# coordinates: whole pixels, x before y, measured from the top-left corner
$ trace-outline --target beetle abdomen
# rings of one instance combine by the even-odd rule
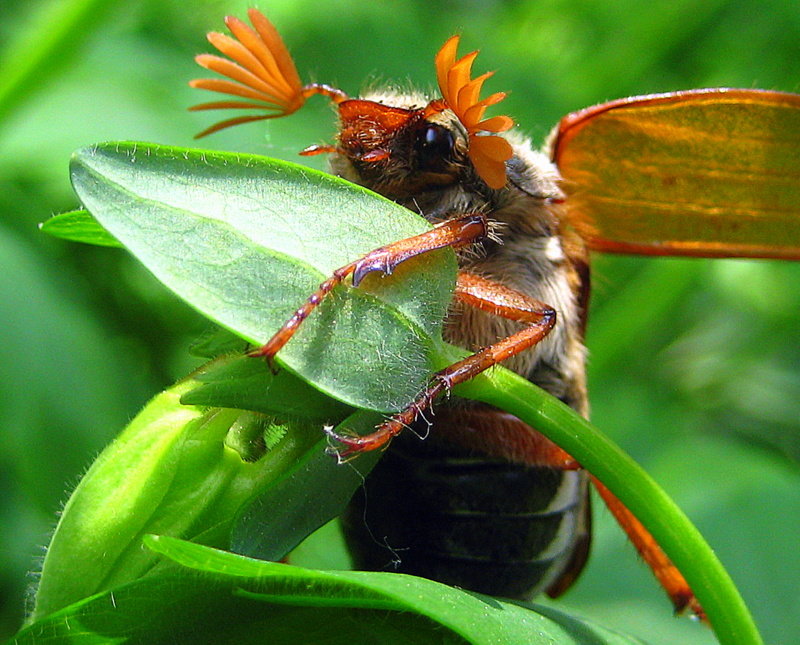
[[[356,568],[396,571],[416,575],[487,594],[515,598],[527,598],[550,586],[566,569],[578,544],[586,535],[586,476],[584,471],[566,471],[540,466],[527,466],[491,458],[470,456],[456,448],[433,446],[433,442],[401,437],[389,450],[352,501],[342,521]]]

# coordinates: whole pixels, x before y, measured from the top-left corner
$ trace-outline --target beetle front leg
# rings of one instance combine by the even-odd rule
[[[353,286],[357,286],[365,276],[372,272],[378,271],[390,275],[395,267],[406,260],[426,252],[447,247],[457,248],[471,244],[485,237],[489,231],[486,216],[479,214],[470,214],[444,221],[425,233],[380,247],[357,260],[335,270],[332,276],[326,280],[273,336],[265,345],[251,352],[250,356],[266,358],[269,362],[290,340],[302,323],[334,288],[351,274]]]

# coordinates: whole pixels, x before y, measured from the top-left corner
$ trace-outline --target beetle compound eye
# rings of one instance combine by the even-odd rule
[[[444,156],[450,153],[454,144],[454,139],[449,130],[436,124],[427,126],[423,134],[424,141],[422,143],[423,149],[426,153]]]
[[[451,158],[455,143],[452,133],[445,127],[435,124],[428,124],[420,131],[415,144],[418,164],[421,169],[431,169],[440,166]]]

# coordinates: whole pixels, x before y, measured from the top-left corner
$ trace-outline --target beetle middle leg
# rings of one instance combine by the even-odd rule
[[[458,276],[454,297],[466,304],[502,317],[527,324],[525,328],[434,374],[429,385],[407,408],[396,414],[382,424],[371,434],[360,436],[349,436],[328,431],[329,436],[345,447],[338,452],[342,459],[359,452],[380,448],[414,421],[423,411],[431,406],[436,398],[459,384],[471,379],[487,369],[539,343],[556,324],[556,312],[552,307],[489,279],[463,271]]]

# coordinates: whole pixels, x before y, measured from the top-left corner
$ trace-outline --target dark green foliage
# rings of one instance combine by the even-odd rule
[[[179,566],[123,586],[111,594],[99,594],[57,613],[17,635],[17,644],[31,644],[54,639],[58,642],[82,644],[118,638],[135,643],[173,642],[188,643],[341,643],[434,643],[487,645],[501,643],[623,645],[641,642],[637,639],[622,636],[586,621],[575,619],[548,608],[537,614],[515,604],[461,591],[423,579],[383,573],[325,572],[250,559],[170,538],[145,537],[146,546]]]

